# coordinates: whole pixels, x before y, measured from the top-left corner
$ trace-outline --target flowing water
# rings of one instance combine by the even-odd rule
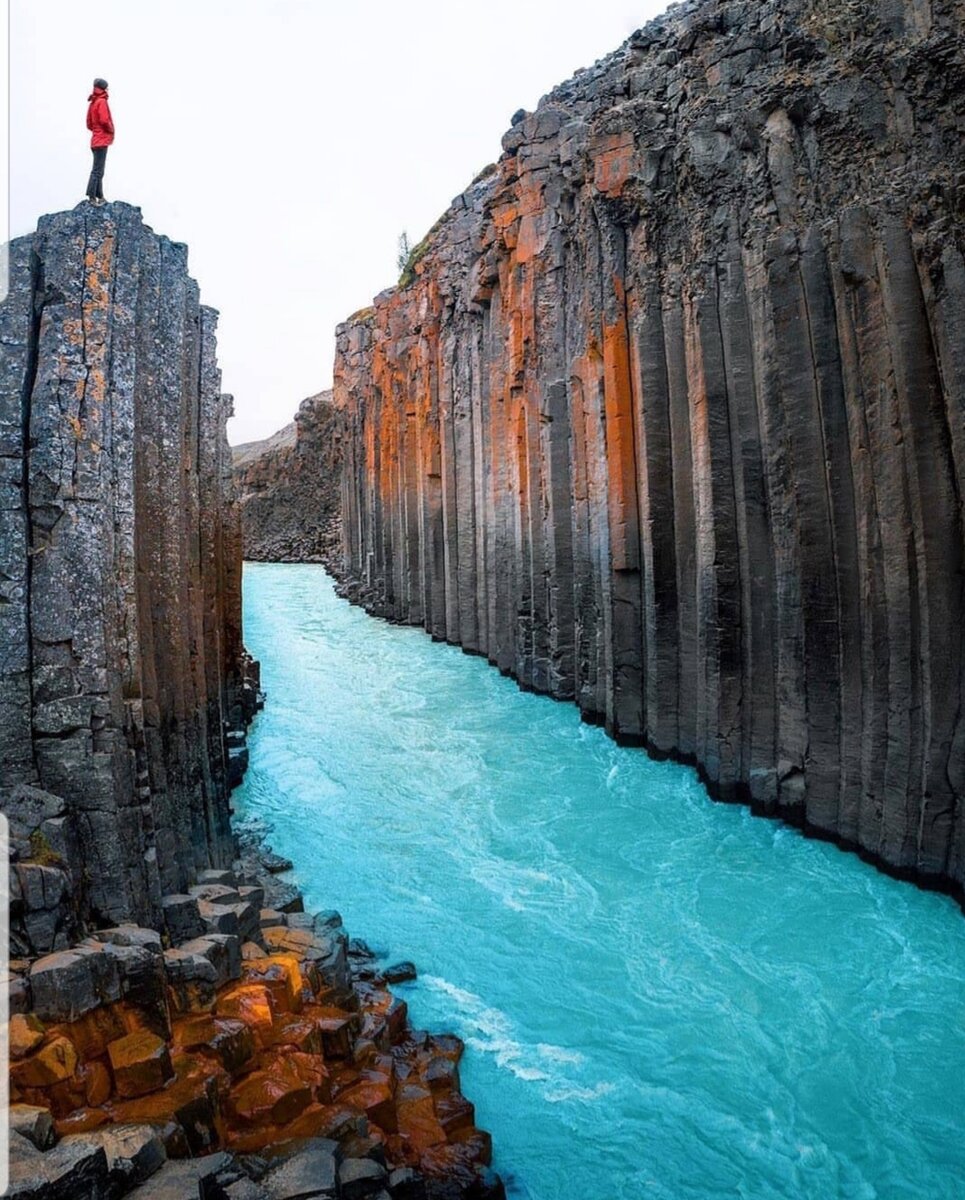
[[[457,1032],[468,1044],[461,1077],[513,1195],[538,1200],[694,1200],[712,1197],[925,1200],[965,1196],[965,919],[952,901],[888,879],[853,856],[709,798],[691,770],[615,746],[599,729],[582,725],[574,707],[524,693],[486,664],[415,630],[390,626],[337,599],[321,567],[256,564],[245,567],[246,643],[261,663],[268,703],[252,729],[250,770],[235,800],[241,816],[267,821],[275,850],[290,857],[311,907],[340,909],[350,930],[393,959],[412,958],[421,970],[418,982],[399,989],[417,1026]]]

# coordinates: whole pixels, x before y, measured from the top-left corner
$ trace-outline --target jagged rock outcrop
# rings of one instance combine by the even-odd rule
[[[338,329],[335,399],[345,422],[342,571],[348,593],[378,612],[485,655],[524,686],[574,700],[619,738],[698,764],[710,788],[858,848],[895,872],[959,890],[965,877],[965,709],[963,705],[963,486],[965,482],[965,60],[965,6],[958,0],[702,0],[675,8],[513,120],[500,161],[459,196],[414,255],[399,285]]]
[[[242,444],[232,449],[235,482],[240,504],[244,558],[256,561],[334,563],[338,558],[341,541],[339,506],[341,483],[341,441],[331,391],[323,391],[303,401],[292,423],[264,441]]]
[[[225,432],[232,398],[222,393],[215,355],[216,312],[199,304],[198,288],[187,272],[187,250],[145,227],[138,209],[119,203],[45,216],[34,234],[10,245],[10,293],[0,310],[0,479],[0,808],[10,817],[15,861],[11,869],[13,950],[16,955],[62,949],[90,927],[132,921],[161,928],[161,895],[185,891],[200,869],[229,865],[234,855],[227,795],[244,759],[244,728],[254,697],[241,644],[240,533]]]

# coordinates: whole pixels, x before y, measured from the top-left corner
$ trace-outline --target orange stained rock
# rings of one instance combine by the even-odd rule
[[[620,133],[606,136],[600,142],[594,160],[594,185],[600,191],[612,197],[620,194],[634,166],[635,152],[632,133]]]
[[[270,926],[262,931],[262,938],[269,953],[288,953],[296,955],[300,958],[304,957],[315,945],[314,935],[310,931],[284,926]]]
[[[626,321],[622,319],[605,327],[603,333],[603,364],[604,376],[606,455],[609,478],[608,498],[610,510],[610,529],[612,564],[615,570],[639,569],[640,559],[636,473],[636,454],[634,440],[633,392]],[[622,288],[616,280],[619,295]]]
[[[85,311],[88,305],[95,309],[106,309],[110,302],[109,286],[114,244],[113,234],[107,234],[99,246],[86,249],[85,256],[86,278],[88,294],[85,298]]]
[[[242,977],[245,981],[263,985],[269,992],[274,1000],[276,1012],[300,1012],[303,1002],[302,991],[305,984],[301,973],[298,956],[290,953],[270,955],[264,958],[244,963],[242,970]]]
[[[118,1094],[125,1098],[138,1097],[157,1090],[173,1077],[173,1069],[167,1043],[149,1031],[137,1031],[111,1043],[108,1052]]]
[[[447,1142],[446,1134],[436,1115],[434,1102],[427,1090],[408,1087],[402,1089],[396,1105],[398,1131],[408,1142],[415,1153],[421,1156],[430,1147]],[[411,1093],[408,1098],[401,1098],[407,1092]]]
[[[255,1125],[267,1122],[277,1126],[292,1121],[314,1102],[323,1102],[329,1099],[328,1078],[324,1066],[316,1056],[292,1052],[260,1060],[266,1065],[248,1074],[232,1086],[228,1096],[226,1108],[229,1120],[235,1119],[245,1125]]]
[[[344,1104],[366,1115],[366,1117],[386,1133],[390,1134],[398,1132],[398,1124],[393,1091],[389,1083],[373,1081],[362,1081],[338,1093],[339,1103]]]
[[[487,1165],[491,1160],[491,1141],[479,1131],[474,1131],[479,1137],[447,1144],[440,1144],[426,1149],[419,1157],[419,1168],[427,1177],[461,1182],[464,1188],[471,1187],[477,1173],[477,1165]]]
[[[194,1124],[194,1130],[208,1145],[213,1146],[224,1129],[220,1114],[221,1098],[227,1094],[231,1079],[216,1061],[198,1056],[180,1055],[174,1058],[175,1078],[158,1091],[131,1099],[113,1100],[106,1109],[113,1121],[119,1123],[164,1124],[173,1119],[181,1121],[182,1116]]]
[[[256,1126],[229,1125],[225,1131],[224,1145],[236,1154],[256,1153],[269,1147],[295,1139],[326,1135],[327,1124],[326,1107],[314,1102],[307,1106],[291,1120],[281,1125],[267,1123]]]
[[[305,1015],[290,1014],[279,1017],[275,1024],[274,1035],[274,1045],[279,1046],[292,1046],[302,1051],[324,1057],[324,1041],[323,1032],[317,1020]]]
[[[541,252],[545,245],[550,227],[544,213],[524,215],[520,221],[516,246],[516,259],[519,264],[525,264]]]
[[[95,1108],[106,1103],[112,1094],[113,1084],[111,1074],[106,1064],[100,1060],[94,1060],[81,1066],[79,1074],[83,1082],[86,1105]]]
[[[218,1018],[205,1014],[187,1017],[176,1024],[174,1033],[175,1043],[181,1049],[215,1056],[232,1075],[242,1069],[253,1056],[255,1047],[253,1033],[243,1021],[232,1018]]]
[[[77,1052],[70,1040],[62,1036],[53,1036],[30,1056],[11,1064],[10,1071],[11,1082],[15,1087],[24,1088],[43,1089],[72,1078],[75,1074],[79,1064]]]
[[[263,1047],[271,1043],[273,1036],[275,1016],[275,1003],[271,992],[262,984],[242,983],[233,986],[219,994],[216,1000],[216,1011],[219,1016],[237,1018],[250,1028],[258,1046]]]
[[[58,1138],[75,1133],[85,1133],[101,1127],[110,1122],[111,1118],[109,1113],[103,1108],[81,1107],[62,1117],[55,1117],[54,1128]]]
[[[67,1037],[75,1046],[81,1059],[85,1061],[104,1055],[110,1043],[133,1031],[133,1027],[125,1017],[129,1016],[123,1003],[97,1006],[73,1022],[54,1026],[51,1031]]]
[[[475,1112],[473,1104],[460,1094],[447,1089],[434,1095],[433,1099],[437,1118],[449,1139],[459,1132],[467,1132],[473,1129]]]
[[[36,1049],[44,1040],[45,1028],[40,1020],[32,1014],[16,1014],[10,1017],[8,1029],[9,1049],[9,1055],[12,1060],[17,1060],[25,1057]]]

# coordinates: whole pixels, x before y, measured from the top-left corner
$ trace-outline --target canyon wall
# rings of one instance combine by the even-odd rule
[[[965,469],[965,6],[958,0],[704,0],[675,7],[511,122],[499,162],[476,178],[415,250],[400,282],[338,328],[335,399],[343,424],[343,587],[371,610],[482,654],[525,687],[576,700],[583,714],[625,741],[696,764],[716,797],[742,800],[860,850],[897,873],[959,890],[965,877],[965,712],[963,708],[963,488]]]
[[[134,921],[160,928],[162,895],[183,892],[201,869],[230,865],[235,853],[229,826],[229,784],[244,762],[244,727],[254,698],[242,651],[240,530],[225,432],[232,399],[222,393],[215,353],[216,312],[199,304],[198,286],[187,274],[187,250],[145,227],[138,209],[119,203],[45,216],[35,234],[10,244],[10,294],[0,309],[0,483],[0,808],[10,817],[13,846],[12,913],[14,956],[64,947],[88,926]]]
[[[342,541],[339,508],[341,481],[341,440],[330,390],[305,398],[291,423],[264,441],[246,443],[232,448],[234,476],[240,510],[244,558],[252,561],[336,563]]]

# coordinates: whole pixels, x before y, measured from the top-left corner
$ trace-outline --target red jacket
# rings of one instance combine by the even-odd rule
[[[92,131],[91,144],[91,149],[110,146],[114,139],[114,127],[108,102],[108,95],[105,89],[96,86],[89,98],[89,104],[87,116],[87,128]]]

